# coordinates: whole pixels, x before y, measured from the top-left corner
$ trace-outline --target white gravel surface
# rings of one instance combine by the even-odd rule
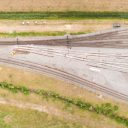
[[[102,48],[93,48],[79,47],[68,49],[67,48],[67,47],[44,46],[28,45],[21,45],[19,46],[0,46],[0,57],[3,58],[10,58],[24,60],[33,62],[44,65],[62,70],[76,75],[80,77],[101,85],[111,89],[115,90],[124,94],[128,95],[128,50],[126,49],[122,49]],[[25,54],[27,53],[21,54],[20,52],[16,52],[17,50],[22,51],[29,51],[29,53]]]

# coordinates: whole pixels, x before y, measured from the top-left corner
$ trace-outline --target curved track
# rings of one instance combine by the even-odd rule
[[[87,80],[74,75],[63,71],[52,68],[46,66],[40,65],[42,64],[33,63],[29,61],[26,61],[15,59],[10,58],[6,59],[0,58],[0,62],[8,64],[18,65],[16,66],[24,67],[35,70],[36,71],[42,73],[51,74],[60,78],[66,80],[70,81],[72,83],[77,84],[92,90],[94,91],[96,90],[108,95],[116,98],[119,99],[126,101],[128,101],[128,95],[123,94],[108,88],[102,86],[95,83],[91,82]]]
[[[98,53],[92,52],[94,53],[88,53],[80,51],[77,54],[77,52],[72,50],[72,52],[68,53],[66,52],[68,51],[62,50],[60,52],[59,48],[58,50],[52,49],[38,48],[31,46],[18,46],[20,47],[13,50],[16,51],[27,52],[31,53],[44,56],[53,57],[53,55],[62,56],[66,56],[66,58],[72,58],[72,59],[85,62],[86,64],[95,67],[107,69],[110,69],[114,71],[119,71],[123,73],[127,73],[128,71],[128,65],[125,61],[124,63],[123,61],[128,59],[128,58],[127,54],[122,54],[124,55],[119,54],[118,56],[118,54],[110,53],[103,53],[99,52],[101,53],[96,52]],[[106,62],[105,59],[107,58],[111,59]],[[115,62],[115,58],[117,59],[118,57],[118,62]],[[101,61],[99,61],[99,58],[103,60]]]
[[[128,28],[120,28],[122,29],[118,29],[112,30],[96,33],[89,34],[77,35],[71,36],[73,35],[67,36],[50,37],[46,37],[28,38],[23,38],[17,37],[19,38],[5,39],[0,39],[0,44],[2,45],[6,44],[7,45],[22,45],[33,44],[42,45],[59,46],[77,47],[97,47],[114,48],[128,48]]]
[[[106,52],[102,53],[102,52],[83,53],[83,51],[77,51],[79,52],[73,51],[68,53],[68,52],[61,49],[55,50],[52,48],[48,49],[42,48],[38,48],[31,46],[23,46],[20,44],[33,44],[59,46],[66,46],[70,47],[74,46],[79,47],[79,46],[90,47],[92,47],[119,48],[125,49],[122,48],[128,48],[128,29],[116,29],[118,30],[113,30],[101,33],[73,36],[67,38],[65,37],[56,37],[36,38],[30,39],[32,38],[25,39],[21,38],[14,41],[15,40],[9,40],[5,41],[0,40],[0,44],[2,43],[11,44],[9,43],[15,44],[19,44],[19,47],[13,50],[16,51],[30,53],[42,56],[53,57],[55,56],[53,55],[65,57],[69,59],[70,58],[77,61],[82,62],[83,62],[87,65],[94,67],[97,67],[103,69],[120,72],[126,74],[128,73],[128,63],[127,65],[128,59],[128,52],[124,53],[116,52],[117,53],[111,52]],[[96,90],[101,92],[102,93],[107,94],[113,97],[115,97],[122,100],[128,101],[128,96],[126,92],[126,95],[117,91],[89,81],[84,78],[79,77],[75,75],[57,69],[42,65],[38,63],[33,62],[26,60],[17,59],[9,58],[7,59],[0,57],[0,62],[16,65],[21,67],[25,67],[31,69],[33,69],[38,72],[43,73],[51,74],[60,78],[63,79],[67,80],[71,82],[88,88],[94,91]]]

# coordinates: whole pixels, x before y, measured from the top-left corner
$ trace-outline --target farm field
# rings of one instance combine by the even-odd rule
[[[13,3],[12,0],[3,0],[5,1],[0,1],[0,11],[5,12],[17,12],[15,11],[21,12],[25,11],[23,12],[29,11],[27,12],[38,11],[92,11],[113,11],[111,12],[117,11],[124,12],[128,11],[128,1],[126,0],[92,0],[91,1],[87,0],[54,0],[55,1],[49,0],[23,0],[21,1],[17,0],[13,0]]]
[[[51,36],[64,35],[68,33],[72,35],[89,33],[103,30],[107,29],[111,29],[113,24],[116,23],[120,23],[122,27],[127,27],[128,17],[127,7],[128,5],[126,0],[112,0],[111,2],[108,0],[101,1],[97,0],[90,0],[92,1],[84,0],[70,0],[72,1],[62,0],[64,1],[57,0],[53,2],[49,0],[48,1],[44,0],[29,0],[25,1],[25,0],[21,1],[15,0],[13,2],[9,0],[5,0],[0,2],[0,38],[5,37],[29,36]]]
[[[112,12],[104,11],[103,12],[97,11],[99,12],[94,11],[90,12],[82,11],[63,11],[59,12],[55,11],[49,12],[51,11],[44,11],[40,12],[0,12],[0,19],[15,20],[29,20],[40,19],[57,20],[63,19],[64,20],[74,20],[91,19],[128,19],[128,12],[116,12],[110,11]]]
[[[0,1],[0,38],[5,37],[29,36],[55,36],[69,34],[73,35],[89,33],[103,30],[107,29],[111,29],[113,24],[115,23],[119,23],[124,27],[126,27],[128,23],[128,11],[128,4],[127,0],[111,0],[111,2],[108,0],[101,1],[97,0],[90,0],[92,1],[84,0],[65,0],[59,1],[61,0],[55,0],[54,2],[50,0],[24,0],[20,1],[18,0],[14,0],[13,2],[10,0],[6,0],[4,1]]]

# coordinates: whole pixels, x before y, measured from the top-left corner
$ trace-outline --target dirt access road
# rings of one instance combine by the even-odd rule
[[[79,32],[84,32],[86,33],[108,29],[112,28],[112,24],[116,22],[118,22],[122,24],[124,24],[124,21],[112,20],[105,21],[99,20],[81,20],[0,20],[0,32],[3,33],[23,32],[52,32],[57,31],[70,33],[71,31],[72,33]]]

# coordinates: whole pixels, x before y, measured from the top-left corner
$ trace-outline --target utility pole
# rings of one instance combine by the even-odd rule
[[[67,39],[67,48],[71,49],[71,43],[69,39],[69,34],[66,35]]]
[[[18,36],[16,39],[17,43],[18,46]]]

